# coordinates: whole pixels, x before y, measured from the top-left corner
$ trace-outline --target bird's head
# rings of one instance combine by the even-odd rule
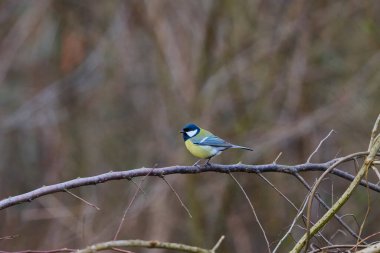
[[[185,125],[181,131],[179,132],[183,134],[183,137],[184,141],[195,136],[200,132],[200,128],[196,125],[192,123]]]

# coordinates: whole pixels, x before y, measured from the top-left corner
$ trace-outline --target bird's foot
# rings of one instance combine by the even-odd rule
[[[205,162],[204,166],[207,167],[211,167],[212,164],[210,163],[210,159],[209,159]]]
[[[199,162],[202,160],[198,160],[197,162],[192,165],[195,166],[200,167]]]

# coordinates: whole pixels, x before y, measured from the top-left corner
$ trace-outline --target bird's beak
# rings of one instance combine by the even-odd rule
[[[185,132],[181,130],[179,133],[183,133]]]

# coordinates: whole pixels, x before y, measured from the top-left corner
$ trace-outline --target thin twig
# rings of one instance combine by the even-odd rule
[[[100,208],[93,204],[80,197],[77,195],[66,189],[65,188],[65,192],[66,192],[76,198],[80,200],[86,204],[90,206],[95,208],[95,209],[99,211],[100,210],[101,210]]]
[[[234,177],[232,173],[229,173],[229,174],[239,187],[243,193],[249,204],[251,208],[253,214],[262,232],[264,237],[267,244],[268,251],[269,253],[271,252],[270,248],[270,244],[268,240],[264,229],[260,222],[260,221],[253,206],[253,205],[244,189],[237,179]]]
[[[310,253],[326,252],[330,252],[326,250],[335,249],[346,248],[350,248],[356,245],[352,245],[346,244],[348,245],[332,245],[319,248],[315,250],[309,251],[307,252]],[[362,245],[358,246],[364,248],[368,246]],[[349,250],[348,252],[350,252]]]
[[[361,244],[364,240],[368,240],[370,238],[380,234],[380,232],[376,232],[376,233],[370,235],[360,241],[354,245],[353,246],[350,250],[351,251],[357,246],[361,246]],[[368,245],[363,245],[366,246]]]
[[[117,230],[114,236],[113,240],[116,240],[120,232],[122,226],[125,220],[127,214],[134,201],[136,198],[139,191],[139,189],[137,188],[132,198],[124,212],[124,213],[120,222]]]
[[[139,184],[138,185],[132,177],[130,180],[144,195],[146,194],[144,190],[141,188]]]
[[[378,253],[380,248],[380,242],[377,242],[377,243],[367,247],[359,251],[356,252],[358,253]]]
[[[113,240],[116,240],[121,230],[121,228],[125,220],[127,214],[129,210],[137,196],[137,195],[141,188],[141,186],[146,178],[151,173],[148,173],[140,182],[140,183],[136,189],[136,190],[132,198],[124,212],[124,213],[119,225],[114,237]],[[150,170],[153,171],[153,170],[154,169]]]
[[[286,199],[288,203],[289,203],[293,206],[298,213],[299,210],[293,202],[285,195],[278,189],[276,188],[274,184],[273,184],[265,177],[261,174],[257,174],[265,181],[274,189],[284,198]]]
[[[350,213],[346,213],[348,214],[344,214],[339,217],[342,219],[346,217],[351,217],[355,223],[358,229],[360,228],[360,225],[355,215]]]
[[[322,139],[316,148],[311,154],[307,160],[307,163],[310,163],[310,161],[314,154],[315,155],[318,151],[319,149],[325,140],[327,140],[332,133],[334,133],[336,132],[332,129],[325,138]]]
[[[283,152],[280,152],[272,163],[275,164],[276,164],[279,158],[281,157],[282,153]]]
[[[188,214],[191,219],[192,217],[192,216],[189,210],[182,200],[181,199],[179,195],[172,186],[165,178],[164,176],[161,177],[165,183],[169,186],[172,191],[176,196],[181,205],[185,210]]]
[[[380,173],[378,169],[373,165],[371,167],[377,176],[380,183]],[[376,163],[374,162],[374,164],[378,164]]]
[[[347,235],[348,234],[341,229],[338,229],[338,230],[334,232],[334,234],[330,236],[330,240],[333,240],[338,234],[342,234],[345,238]]]
[[[326,175],[328,174],[336,167],[340,164],[344,162],[352,159],[356,157],[352,154],[342,158],[340,158],[337,160],[325,171],[322,174],[317,180],[314,186],[311,190],[311,196],[308,201],[307,209],[307,213],[306,228],[307,232],[305,235],[305,240],[306,250],[308,247],[309,241],[311,234],[310,236],[310,231],[311,211],[312,203],[317,190],[317,189]],[[296,244],[297,250],[297,252],[301,250],[301,249],[297,247],[302,247],[298,244]]]
[[[280,240],[273,251],[273,253],[277,252],[277,251],[283,242],[288,236],[291,232],[297,221],[303,214],[304,208],[305,210],[307,203],[307,199],[311,196],[308,194],[305,199],[302,205],[290,226],[288,230]]]
[[[327,223],[331,218],[344,204],[350,197],[355,189],[366,173],[375,159],[376,155],[380,148],[380,135],[377,135],[371,147],[371,149],[362,166],[355,177],[346,190],[330,209],[323,215],[313,227],[308,228],[307,232],[297,243],[290,252],[300,252],[304,246],[308,244],[309,239]],[[308,202],[308,215],[307,215],[310,221],[311,203],[314,195],[319,184],[324,176],[333,168],[343,161],[339,161],[335,163],[326,171],[327,173],[323,173],[319,179],[318,179],[316,184],[313,188],[311,192],[311,197]]]
[[[336,213],[334,216],[339,223],[356,239],[361,240],[361,239],[358,234],[356,234],[354,230],[353,230],[343,221],[342,217],[339,217]],[[294,175],[305,187],[310,192],[312,188],[306,181],[299,173],[295,173]],[[326,210],[329,210],[330,208],[326,203],[319,195],[320,194],[315,194],[316,198],[322,205]],[[366,243],[365,240],[364,242]],[[313,223],[312,225],[314,225]]]
[[[115,248],[110,248],[113,250],[118,252],[127,253],[136,253],[128,250],[126,250],[122,249],[114,247]]]
[[[220,238],[211,250],[210,249],[211,253],[217,252],[215,251],[218,249],[222,242],[225,238],[225,237],[223,234]]]
[[[299,210],[295,204],[285,195],[278,189],[265,177],[261,174],[257,174],[263,179],[273,188],[284,198],[285,198],[290,205],[297,211],[298,214]],[[327,243],[331,245],[332,244],[328,239],[323,236],[323,234],[319,233],[319,237],[320,235]],[[305,218],[307,217],[302,213],[302,217]],[[313,223],[312,223],[313,225],[315,224]]]

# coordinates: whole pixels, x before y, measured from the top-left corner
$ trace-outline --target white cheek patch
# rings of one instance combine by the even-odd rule
[[[187,131],[186,133],[189,137],[193,137],[195,134],[196,136],[197,130],[193,130],[191,131]]]

